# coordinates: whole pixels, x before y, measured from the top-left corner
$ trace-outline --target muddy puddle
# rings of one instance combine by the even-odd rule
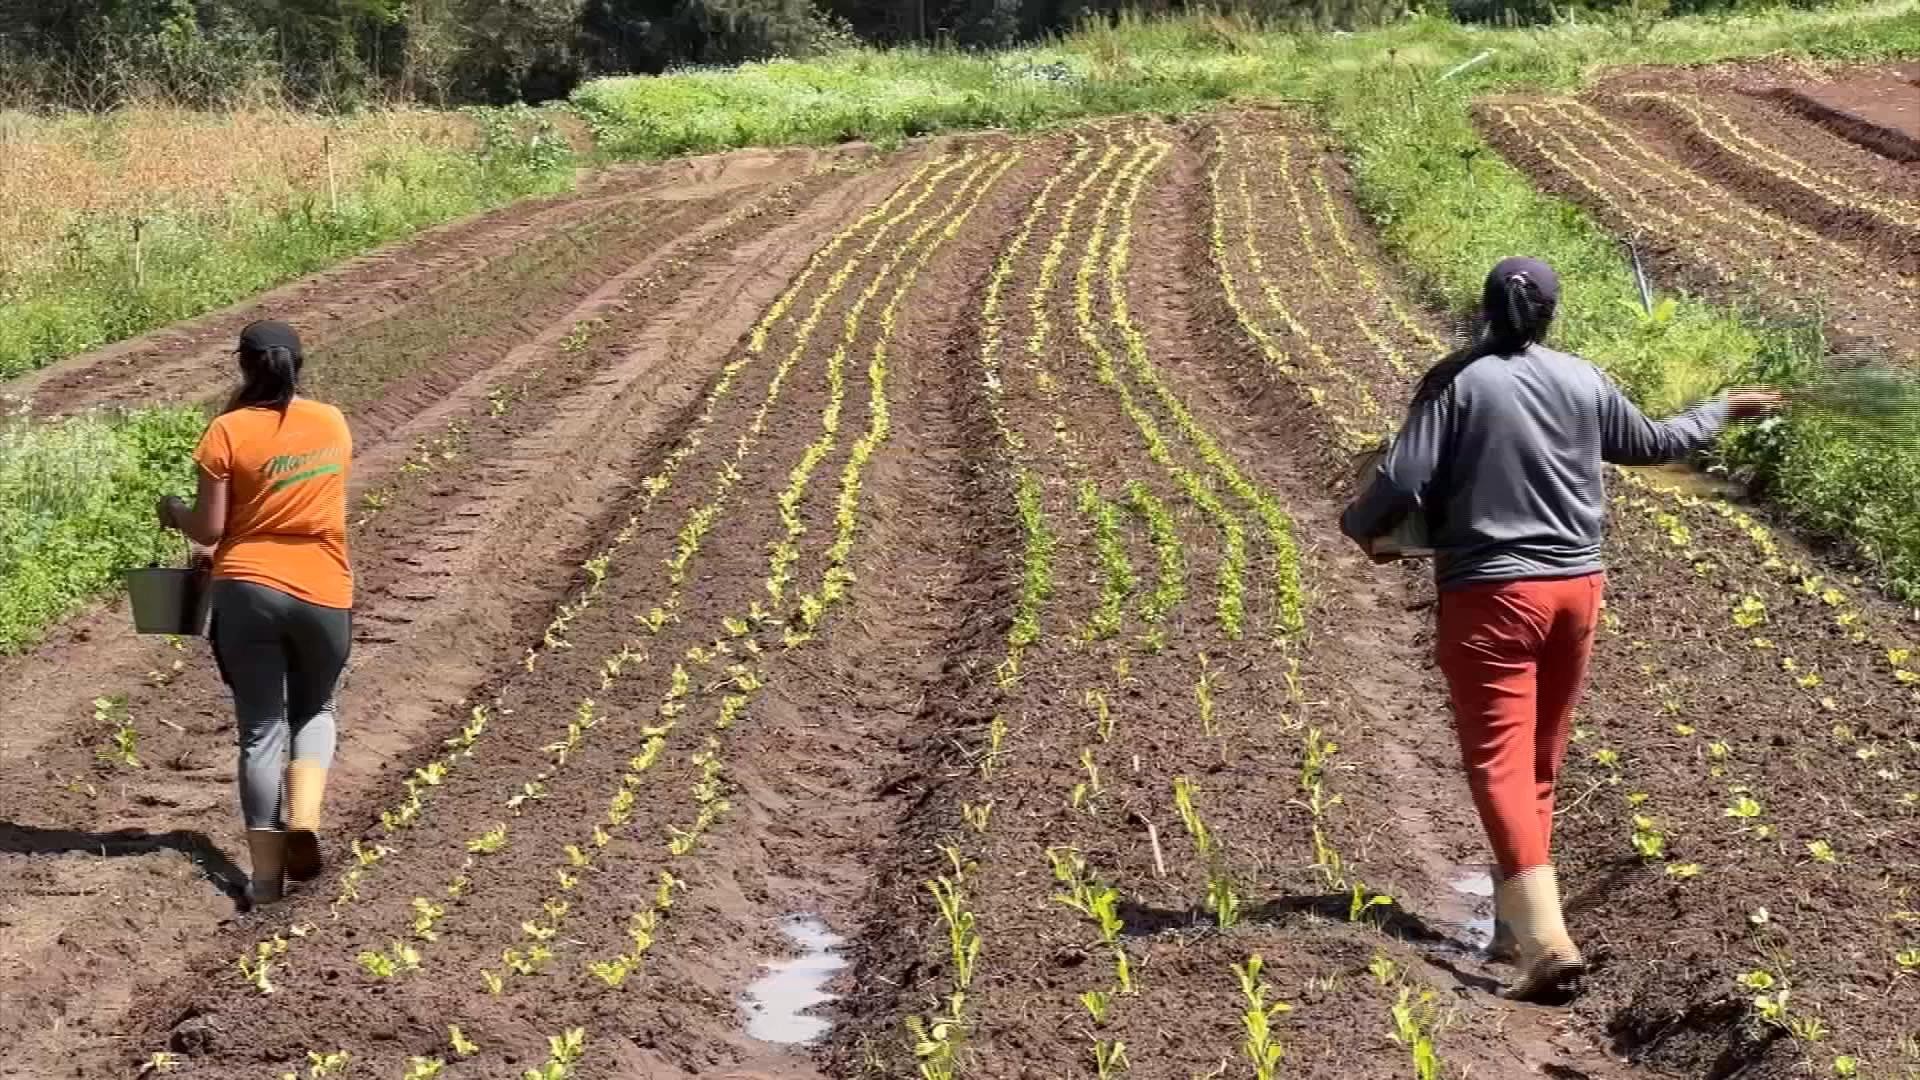
[[[1494,930],[1494,881],[1491,873],[1484,869],[1465,869],[1451,883],[1453,890],[1460,895],[1464,906],[1472,915],[1463,922],[1465,944],[1475,950],[1485,950],[1492,942]]]
[[[823,988],[847,963],[838,950],[845,942],[814,915],[798,914],[782,920],[782,932],[803,951],[796,957],[770,963],[763,975],[748,987],[740,1003],[746,1019],[746,1031],[751,1037],[766,1042],[791,1045],[811,1043],[823,1037],[831,1028],[831,1021],[812,1014],[811,1010],[837,999]]]
[[[1737,502],[1744,500],[1746,493],[1742,485],[1726,477],[1705,472],[1684,461],[1657,466],[1628,467],[1626,471],[1657,485],[1675,488],[1688,495],[1705,499],[1719,498]]]

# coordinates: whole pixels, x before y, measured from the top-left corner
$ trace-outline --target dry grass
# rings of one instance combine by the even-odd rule
[[[46,270],[59,259],[64,239],[76,223],[100,218],[132,219],[146,215],[273,212],[294,206],[304,199],[327,199],[329,157],[337,190],[350,190],[363,178],[370,163],[393,150],[421,148],[472,149],[480,138],[472,123],[457,114],[419,110],[382,111],[349,118],[331,118],[267,107],[211,114],[167,107],[133,107],[102,115],[41,116],[14,112],[0,113],[0,198],[0,281]]]

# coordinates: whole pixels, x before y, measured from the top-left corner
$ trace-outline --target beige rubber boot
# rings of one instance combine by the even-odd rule
[[[1495,909],[1492,938],[1486,949],[1486,956],[1491,961],[1499,963],[1514,963],[1518,957],[1518,947],[1513,927],[1517,906],[1515,891],[1509,880],[1503,879],[1496,882],[1494,892]]]
[[[283,878],[286,847],[286,834],[278,830],[248,829],[247,834],[251,867],[247,896],[253,905],[269,904],[281,900],[284,894]]]
[[[1520,871],[1506,883],[1513,906],[1511,923],[1518,953],[1519,978],[1506,996],[1524,1001],[1556,999],[1571,995],[1585,969],[1584,961],[1566,930],[1556,873],[1552,866],[1539,866]]]
[[[328,770],[326,766],[296,760],[288,765],[286,776],[287,822],[286,877],[295,882],[310,881],[320,876],[323,869],[321,852],[317,834],[320,824],[320,814]]]

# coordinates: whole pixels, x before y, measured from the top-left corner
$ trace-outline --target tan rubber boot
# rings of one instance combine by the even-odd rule
[[[328,770],[326,766],[295,760],[288,765],[286,776],[287,808],[287,836],[286,877],[295,882],[310,881],[320,876],[323,870],[321,850],[317,835],[320,824],[320,814]]]
[[[262,829],[248,829],[247,834],[251,867],[247,896],[253,905],[273,903],[283,898],[284,892],[283,878],[286,847],[286,834],[278,830]]]
[[[1486,956],[1491,961],[1499,963],[1514,963],[1518,957],[1518,947],[1513,927],[1517,906],[1516,894],[1509,880],[1503,879],[1496,881],[1494,892],[1495,911],[1492,938],[1486,949]]]
[[[1513,908],[1511,923],[1518,951],[1519,978],[1506,996],[1524,1001],[1557,1000],[1571,995],[1585,969],[1584,961],[1566,930],[1556,873],[1552,866],[1539,866],[1519,871],[1507,883]]]

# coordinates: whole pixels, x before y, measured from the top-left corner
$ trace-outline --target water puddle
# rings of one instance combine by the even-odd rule
[[[1705,472],[1684,461],[1657,466],[1629,467],[1629,471],[1659,486],[1677,488],[1684,494],[1705,499],[1724,499],[1736,503],[1745,500],[1746,493],[1742,485],[1730,479]]]
[[[1494,928],[1494,882],[1490,872],[1484,869],[1465,873],[1452,881],[1452,888],[1467,899],[1467,907],[1473,913],[1465,923],[1467,944],[1477,950],[1484,950],[1492,943]]]
[[[822,988],[847,962],[836,950],[845,942],[816,917],[800,913],[782,921],[782,931],[803,951],[802,956],[769,964],[766,973],[749,986],[740,1004],[746,1015],[746,1031],[751,1037],[768,1042],[793,1045],[814,1042],[829,1031],[832,1024],[808,1011],[837,999]]]

